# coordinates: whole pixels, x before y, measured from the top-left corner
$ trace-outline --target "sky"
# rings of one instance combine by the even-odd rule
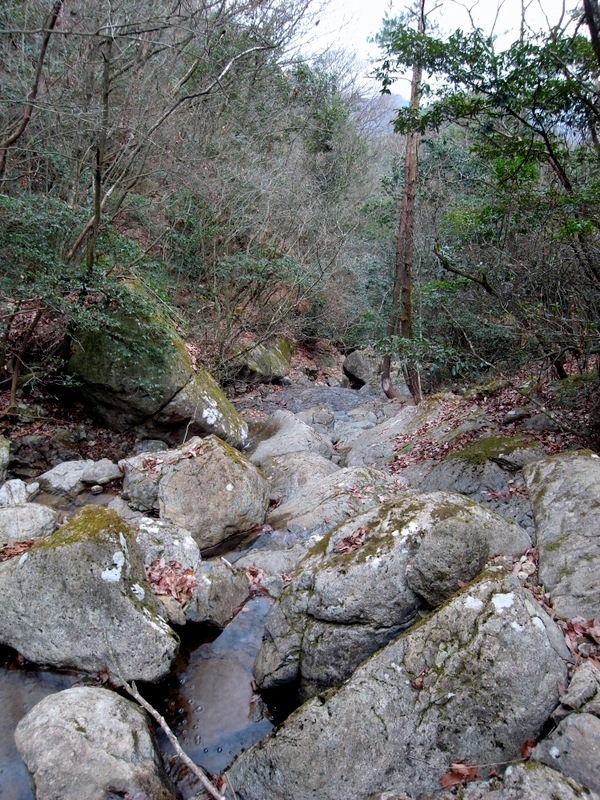
[[[386,12],[393,16],[405,7],[405,0],[330,0],[327,9],[319,16],[319,23],[315,30],[315,47],[349,48],[353,50],[365,76],[370,69],[369,62],[378,56],[377,45],[368,42],[379,30]],[[518,30],[522,0],[461,0],[457,2],[451,0],[438,0],[439,10],[435,16],[447,30],[470,27],[469,18],[463,6],[470,6],[477,25],[483,28],[485,32],[492,32],[498,1],[502,6],[493,31],[501,39],[512,40],[511,31]],[[564,0],[524,0],[528,6],[527,19],[532,27],[547,28],[547,19],[552,25],[559,21]],[[372,82],[365,81],[365,86],[376,92],[378,87]],[[578,4],[575,0],[566,0],[568,9]],[[399,87],[396,91],[403,92]],[[429,5],[434,6],[434,0]]]

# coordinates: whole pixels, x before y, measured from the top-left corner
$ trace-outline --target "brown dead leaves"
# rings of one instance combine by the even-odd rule
[[[186,459],[190,459],[199,456],[204,455],[206,451],[199,444],[195,444],[184,451],[170,454],[168,457],[162,457],[155,455],[148,455],[142,460],[141,469],[146,472],[158,472],[164,465],[173,464]]]
[[[158,596],[169,596],[173,598],[183,607],[188,603],[197,584],[196,578],[192,569],[187,569],[178,561],[172,561],[166,562],[164,558],[154,560],[145,567],[147,579],[154,593]]]
[[[557,624],[563,632],[567,647],[577,662],[586,657],[597,667],[600,663],[600,619],[591,619],[587,620],[581,617],[575,617],[571,619],[556,619]]]
[[[364,544],[365,538],[367,533],[367,529],[366,525],[358,528],[350,535],[336,542],[332,552],[338,554],[343,554],[350,553],[356,550]]]
[[[0,563],[16,556],[21,555],[30,549],[36,541],[32,539],[11,543],[0,549]]]
[[[449,770],[440,777],[439,781],[442,787],[446,788],[469,781],[477,780],[481,780],[481,776],[477,765],[468,765],[462,761],[457,761],[450,764]]]

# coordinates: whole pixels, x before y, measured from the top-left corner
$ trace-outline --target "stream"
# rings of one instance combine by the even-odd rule
[[[188,755],[211,774],[223,772],[238,754],[264,737],[274,726],[260,697],[252,691],[252,666],[261,641],[264,619],[270,605],[269,598],[257,597],[248,601],[232,621],[215,639],[204,625],[184,636],[181,653],[170,676],[160,684],[144,687],[144,695],[162,713]],[[0,651],[0,800],[34,800],[28,774],[15,746],[13,736],[16,725],[29,710],[47,695],[69,688],[83,679],[84,675],[44,670],[27,664],[13,651],[3,647]],[[156,738],[169,774],[184,798],[193,793],[186,770],[182,769],[163,733],[159,729]]]

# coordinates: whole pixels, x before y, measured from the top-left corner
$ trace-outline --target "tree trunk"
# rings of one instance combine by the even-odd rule
[[[412,314],[412,277],[413,263],[415,203],[420,133],[415,129],[409,131],[406,136],[404,184],[396,241],[395,262],[395,272],[390,313],[387,329],[388,338],[400,335],[404,338],[411,339],[413,335]],[[422,401],[422,395],[419,372],[415,365],[409,362],[404,369],[404,375],[410,392],[416,405]],[[416,116],[419,110],[422,78],[422,66],[417,62],[412,69],[410,111]],[[391,354],[387,353],[383,361],[382,387],[386,395],[391,398],[397,397],[390,376]],[[418,32],[422,34],[425,30],[425,0],[420,0],[419,7]]]

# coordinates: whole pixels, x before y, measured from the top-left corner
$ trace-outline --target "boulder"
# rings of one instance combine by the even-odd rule
[[[35,483],[28,485],[23,481],[19,479],[13,479],[5,482],[0,488],[0,508],[8,506],[23,505],[33,498],[39,489],[39,483]]]
[[[469,764],[499,765],[520,756],[520,747],[525,740],[536,740],[558,700],[557,684],[566,681],[568,654],[560,630],[517,579],[500,569],[488,571],[426,619],[394,640],[357,669],[339,689],[309,700],[263,741],[240,756],[227,773],[240,800],[351,800],[370,797],[378,792],[408,792],[417,800],[423,800],[439,789],[439,780],[453,762],[463,759]]]
[[[350,379],[353,384],[360,386],[371,383],[377,380],[381,362],[381,356],[372,350],[356,350],[347,355],[342,364],[344,372]]]
[[[215,436],[210,436],[205,439],[194,438],[178,452],[178,458],[166,459],[161,468],[158,490],[158,503],[161,517],[189,530],[201,549],[213,547],[234,534],[248,530],[264,522],[268,501],[268,484],[257,468],[247,458]]]
[[[0,642],[14,648],[31,661],[59,668],[72,668],[94,673],[108,668],[113,679],[154,681],[166,676],[178,649],[179,641],[161,615],[161,607],[147,584],[141,555],[132,530],[116,513],[98,506],[86,506],[68,523],[51,536],[35,544],[25,554],[0,563]]]
[[[532,758],[557,770],[595,792],[600,793],[600,718],[588,713],[573,713],[563,719],[552,733],[537,745],[532,754]]]
[[[267,616],[263,641],[254,669],[255,678],[262,689],[272,689],[287,683],[299,683],[300,696],[304,698],[341,683],[366,658],[411,624],[422,607],[439,605],[480,572],[490,553],[512,554],[531,545],[527,535],[520,529],[459,495],[438,494],[410,496],[399,502],[389,503],[360,515],[338,527],[316,544],[296,567],[296,577],[274,605]]]
[[[441,462],[431,468],[419,484],[422,491],[434,491],[441,490],[459,492],[527,528],[533,528],[532,510],[521,475],[515,475],[525,464],[530,463],[546,455],[541,447],[524,436],[505,437],[485,436],[452,453]]]
[[[123,478],[123,474],[117,465],[107,458],[95,462],[83,472],[81,479],[84,484],[97,485],[103,486],[115,481]]]
[[[186,445],[179,450],[167,450],[159,452],[142,453],[119,461],[119,466],[122,470],[124,475],[122,497],[132,509],[145,513],[158,513],[159,506],[158,501],[158,485],[160,480],[162,467],[169,459],[178,457],[179,453],[187,453]]]
[[[249,451],[249,458],[256,465],[262,467],[267,459],[298,451],[309,451],[317,453],[328,459],[332,457],[333,449],[331,441],[327,438],[319,434],[289,411],[277,410],[265,420],[254,424],[251,431],[253,440],[257,443],[252,445]]]
[[[273,528],[282,529],[312,531],[316,529],[328,530],[358,513],[379,504],[382,497],[387,496],[390,490],[389,476],[375,469],[363,468],[350,468],[336,471],[324,477],[316,476],[311,478],[288,499],[268,514],[267,521]]]
[[[171,596],[157,596],[165,606],[170,619],[178,624],[183,624],[187,621],[208,623],[223,628],[248,597],[249,585],[245,572],[220,559],[202,560],[199,547],[190,532],[165,520],[140,516],[131,523],[136,529],[136,541],[142,552],[145,566],[162,559],[167,567],[174,564],[178,574],[184,571],[193,574],[193,586],[190,598],[181,605]]]
[[[208,372],[195,364],[184,342],[176,331],[175,326],[153,299],[140,285],[123,286],[120,308],[113,315],[109,323],[94,330],[78,332],[74,353],[69,362],[69,370],[79,381],[82,395],[95,413],[108,426],[117,430],[124,430],[133,426],[150,424],[153,419],[155,427],[166,426],[176,437],[189,426],[189,433],[216,433],[237,447],[244,447],[248,429]]]
[[[289,340],[282,336],[272,338],[266,342],[253,345],[250,349],[241,354],[245,375],[254,380],[273,381],[286,377],[290,371],[292,351]]]
[[[269,482],[271,500],[280,504],[285,503],[294,496],[302,492],[310,481],[319,480],[339,471],[340,467],[317,453],[306,451],[298,451],[278,456],[270,457],[263,460],[261,468],[262,473]]]
[[[587,619],[600,616],[600,583],[597,578],[600,571],[600,529],[598,522],[600,503],[600,457],[587,450],[562,453],[526,466],[523,470],[534,512],[539,560],[539,580],[551,594],[555,611],[558,615],[566,617],[582,616]]]
[[[175,800],[176,795],[167,778],[144,712],[135,704],[106,689],[93,687],[76,687],[45,697],[20,722],[14,735],[17,747],[30,773],[37,800],[103,800],[109,797],[149,798],[153,800]]]
[[[220,559],[210,559],[202,562],[197,569],[197,584],[189,604],[185,610],[186,618],[191,621],[209,624],[222,628],[231,620],[243,605],[249,596],[249,583],[245,572]]]
[[[72,460],[61,463],[39,476],[38,480],[42,491],[52,494],[67,497],[75,497],[85,489],[85,485],[83,481],[83,476],[94,464],[93,460]]]
[[[532,762],[507,768],[504,784],[497,800],[556,800],[596,800],[600,800],[600,795],[590,791],[580,784],[557,771],[541,764]]]
[[[29,539],[37,539],[48,535],[54,532],[58,524],[59,517],[57,512],[51,508],[34,503],[26,503],[0,507],[0,547],[14,542],[25,541]]]
[[[188,531],[165,520],[141,516],[131,521],[132,527],[136,528],[135,539],[141,552],[144,564],[147,565],[158,559],[163,559],[167,562],[175,561],[181,564],[184,568],[196,571],[201,563],[201,557],[199,548],[196,542]]]
[[[0,436],[0,485],[2,485],[6,479],[6,474],[10,459],[10,440],[3,436]]]
[[[119,462],[124,472],[123,496],[132,508],[145,512],[159,512],[162,518],[189,531],[202,549],[212,547],[235,533],[248,530],[264,521],[268,500],[268,484],[257,468],[242,454],[215,436],[204,438],[194,437],[178,449],[134,456]]]
[[[148,426],[159,431],[164,429],[170,432],[169,438],[174,444],[184,440],[189,435],[215,435],[240,450],[245,448],[248,442],[248,427],[246,422],[242,419],[209,372],[201,367],[197,367],[190,380],[153,418],[153,425]]]

